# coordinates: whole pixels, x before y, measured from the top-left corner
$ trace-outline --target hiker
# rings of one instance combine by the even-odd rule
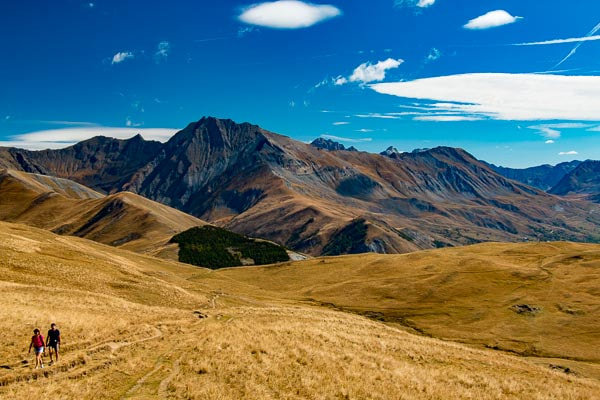
[[[52,323],[50,330],[47,331],[46,346],[49,350],[50,361],[49,365],[52,365],[54,363],[53,358],[53,352],[57,363],[59,359],[59,348],[61,341],[60,332],[57,328],[55,323]]]
[[[35,369],[39,368],[44,368],[42,356],[45,350],[44,344],[44,337],[40,334],[40,330],[36,328],[33,332],[34,332],[34,336],[32,336],[30,345],[28,353],[30,353],[33,346],[36,356]]]

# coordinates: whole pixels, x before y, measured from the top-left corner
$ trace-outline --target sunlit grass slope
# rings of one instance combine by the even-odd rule
[[[257,287],[255,283],[241,282],[228,271],[220,273],[144,256],[77,238],[57,236],[48,232],[20,225],[0,223],[0,287],[3,295],[0,323],[3,328],[4,345],[0,347],[0,399],[63,398],[89,399],[116,398],[257,399],[438,399],[457,398],[588,399],[600,392],[599,381],[560,372],[516,356],[415,335],[392,326],[357,315],[288,299]],[[37,326],[45,330],[50,322],[57,322],[63,334],[64,357],[58,365],[36,371],[24,362],[31,330]],[[266,281],[273,281],[272,269],[250,268],[241,270],[263,275]],[[315,285],[312,277],[305,275],[307,286]],[[208,318],[199,318],[195,311],[206,313]]]
[[[364,314],[376,319],[398,323],[430,336],[502,349],[533,356],[570,358],[583,361],[600,362],[600,246],[570,243],[497,244],[492,243],[458,248],[435,250],[402,255],[361,255],[317,259],[281,266],[273,266],[220,271],[219,273],[290,299],[327,305]]]

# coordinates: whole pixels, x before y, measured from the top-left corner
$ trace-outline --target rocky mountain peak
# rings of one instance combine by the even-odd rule
[[[322,138],[324,137],[320,137],[316,139],[311,143],[311,146],[329,151],[333,151],[346,150],[345,146],[342,144],[338,142],[336,142],[330,139]]]
[[[380,155],[381,155],[392,158],[398,158],[399,155],[402,154],[397,148],[393,146],[389,146],[386,150],[380,153]]]

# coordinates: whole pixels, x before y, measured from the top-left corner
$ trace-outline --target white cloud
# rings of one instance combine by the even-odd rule
[[[561,136],[561,132],[557,130],[553,129],[549,127],[541,127],[537,128],[544,137],[549,138],[553,138],[555,139],[560,137]]]
[[[265,2],[253,5],[245,9],[239,17],[240,21],[248,24],[280,29],[292,29],[305,28],[334,17],[341,15],[341,10],[334,6],[330,5],[319,5],[296,0],[279,0],[281,1]]]
[[[550,140],[546,140],[545,143],[546,144],[554,144],[555,142],[554,140],[548,139]]]
[[[327,134],[324,134],[320,136],[320,137],[337,141],[348,142],[354,143],[367,142],[371,142],[373,138],[365,138],[355,139],[336,136],[331,135]]]
[[[334,84],[337,85],[343,85],[349,82],[358,82],[362,84],[376,81],[378,82],[384,80],[388,70],[398,68],[405,60],[389,58],[387,59],[373,64],[369,62],[364,63],[355,68],[352,75],[348,78],[340,76],[335,79]]]
[[[421,7],[423,8],[431,6],[435,3],[436,0],[419,0],[417,4],[417,7]]]
[[[364,128],[356,130],[357,132],[366,133],[373,132],[373,130],[371,129]]]
[[[170,51],[170,43],[167,41],[160,41],[157,46],[157,50],[154,55],[155,60],[156,62],[160,62],[167,59],[169,55]]]
[[[511,24],[522,18],[522,17],[513,16],[504,10],[495,10],[487,13],[471,20],[466,24],[465,23],[464,28],[474,30],[479,30],[502,26],[504,25]]]
[[[527,46],[548,45],[579,42],[583,42],[600,40],[600,35],[595,35],[593,36],[580,37],[576,38],[558,39],[544,41],[534,42],[529,42],[513,44],[515,46]]]
[[[113,56],[111,64],[117,64],[127,60],[127,59],[131,59],[134,58],[134,54],[131,52],[118,52]]]
[[[426,59],[426,62],[433,62],[437,60],[441,57],[441,51],[436,48],[432,48]]]
[[[344,84],[348,83],[348,82],[347,78],[341,76],[337,76],[339,77],[335,78],[334,84],[338,86],[344,85]]]
[[[408,81],[373,84],[369,86],[378,93],[392,95],[405,98],[433,100],[441,103],[427,104],[423,105],[428,111],[437,114],[451,112],[469,116],[476,116],[501,120],[555,120],[578,121],[600,121],[600,76],[578,76],[556,75],[494,73],[475,73],[427,78]]]
[[[146,140],[154,140],[165,142],[177,132],[177,129],[159,128],[147,128],[149,129],[108,127],[98,126],[100,127],[87,127],[56,129],[37,131],[14,136],[8,141],[0,141],[0,146],[24,148],[32,150],[64,148],[84,140],[97,136],[104,136],[122,139],[128,139],[140,133]]]
[[[365,118],[386,119],[399,119],[400,117],[396,115],[389,113],[383,113],[385,114],[377,113],[369,113],[367,114],[356,114],[355,117],[360,118]]]
[[[483,119],[479,117],[468,116],[452,115],[426,115],[422,116],[417,116],[412,119],[419,121],[443,122],[451,122],[472,121],[478,121]]]
[[[434,5],[436,0],[395,0],[395,6],[398,7],[413,7],[426,8],[431,6]]]
[[[334,126],[347,125],[351,123],[346,121],[345,121],[342,121],[338,122],[334,122],[333,124]]]
[[[560,152],[557,154],[561,156],[570,155],[578,155],[578,153],[579,152],[571,150],[573,151],[561,152]]]
[[[138,127],[144,124],[141,123],[137,123],[133,122],[131,118],[127,116],[125,125],[128,127]]]
[[[555,124],[546,124],[530,126],[527,128],[531,129],[536,130],[543,136],[550,139],[555,139],[561,136],[561,130],[566,129],[582,129],[591,127],[592,125],[588,124],[578,123],[557,123]]]

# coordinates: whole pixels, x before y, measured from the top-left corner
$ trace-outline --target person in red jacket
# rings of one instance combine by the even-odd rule
[[[40,330],[36,328],[34,331],[34,335],[32,336],[28,352],[30,353],[33,346],[36,357],[35,368],[44,368],[42,356],[45,350],[44,344],[45,345],[44,337],[40,334]]]

